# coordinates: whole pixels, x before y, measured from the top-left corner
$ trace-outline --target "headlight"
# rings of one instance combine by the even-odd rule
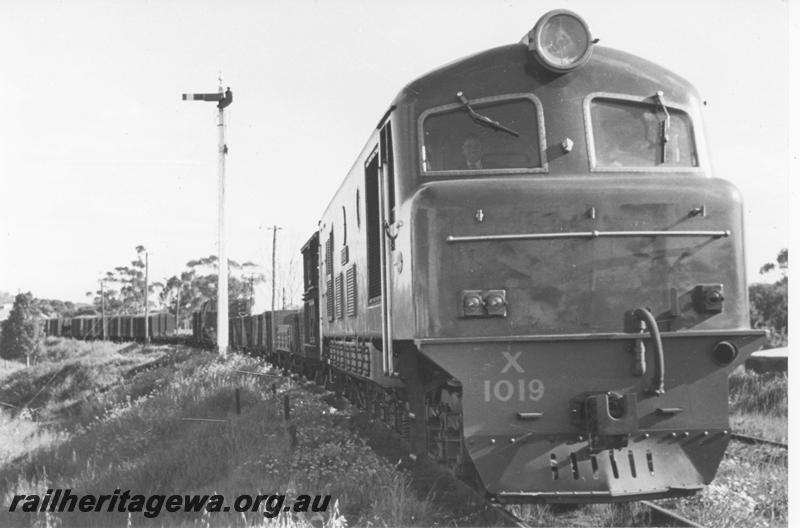
[[[544,67],[557,73],[565,73],[573,70],[585,64],[591,57],[593,42],[587,23],[578,15],[568,10],[553,10],[542,16],[528,35],[528,45],[530,50]]]

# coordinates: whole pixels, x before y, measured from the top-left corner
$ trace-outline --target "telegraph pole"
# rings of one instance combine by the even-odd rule
[[[277,231],[283,228],[275,225],[267,229],[273,231],[272,254],[272,294],[271,307],[274,312],[275,306],[276,270],[276,239]]]
[[[145,274],[144,297],[144,310],[145,314],[144,319],[144,340],[145,344],[150,344],[149,329],[149,309],[148,294],[149,286],[148,282],[149,272],[149,256],[148,252],[145,252],[146,261],[145,264]]]
[[[106,341],[107,331],[107,325],[105,311],[105,304],[104,283],[104,279],[100,279],[101,291],[101,309],[102,327],[101,332],[102,330],[102,339]]]
[[[252,314],[252,310],[254,303],[254,275],[250,274],[249,278],[250,294],[250,303],[248,309],[248,315]]]
[[[183,94],[182,100],[196,100],[217,102],[218,114],[218,132],[219,140],[218,151],[219,155],[218,176],[218,285],[217,298],[218,302],[217,311],[217,350],[224,357],[227,353],[229,336],[228,321],[228,265],[224,242],[225,208],[225,161],[228,150],[225,140],[224,108],[231,104],[233,95],[229,87],[223,92],[221,77],[217,93]]]
[[[176,305],[175,325],[176,333],[180,330],[180,312],[181,296],[182,282],[178,288],[177,294]]]
[[[271,326],[271,339],[272,351],[274,354],[275,348],[275,338],[276,334],[275,323],[275,315],[274,317],[275,307],[276,267],[275,265],[276,261],[276,241],[277,231],[283,228],[274,225],[268,229],[273,231],[272,252],[272,283],[271,306],[270,318]]]

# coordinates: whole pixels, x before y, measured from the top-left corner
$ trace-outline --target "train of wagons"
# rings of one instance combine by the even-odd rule
[[[50,318],[45,320],[43,330],[46,335],[53,336],[68,337],[87,340],[104,339],[116,340],[143,341],[146,334],[149,339],[162,339],[176,336],[176,322],[174,316],[166,313],[159,313],[147,316],[147,324],[145,324],[145,316],[139,315],[117,315],[104,317],[93,315],[87,315],[68,318]]]
[[[696,492],[713,479],[729,440],[728,375],[764,342],[763,331],[750,329],[743,240],[743,208],[739,193],[730,183],[712,176],[698,93],[685,79],[655,64],[623,52],[597,46],[584,20],[570,11],[558,10],[545,14],[521,42],[485,51],[449,64],[409,83],[389,106],[302,250],[305,287],[302,310],[231,319],[231,342],[340,388],[348,397],[399,431],[416,455],[431,457],[474,482],[490,497],[501,502],[602,502],[681,496]],[[194,314],[195,338],[206,339],[213,333],[214,313]]]

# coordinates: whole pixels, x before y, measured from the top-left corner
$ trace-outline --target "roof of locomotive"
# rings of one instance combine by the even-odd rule
[[[396,107],[417,104],[419,110],[442,104],[456,102],[455,93],[469,89],[471,93],[464,92],[469,99],[498,94],[498,88],[507,93],[514,92],[563,91],[563,98],[596,92],[608,92],[650,95],[659,90],[663,91],[667,99],[675,103],[688,105],[698,98],[697,92],[687,80],[655,63],[628,53],[595,45],[591,58],[585,65],[571,72],[560,74],[554,73],[539,65],[524,43],[516,43],[487,50],[452,62],[421,76],[404,87],[392,103]]]

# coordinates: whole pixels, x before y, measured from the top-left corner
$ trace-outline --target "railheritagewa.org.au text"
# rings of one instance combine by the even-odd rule
[[[148,495],[134,494],[129,490],[115,489],[112,494],[78,494],[69,489],[48,489],[46,494],[14,495],[9,506],[8,512],[36,513],[95,512],[142,513],[146,518],[155,518],[164,512],[177,513],[261,512],[265,517],[272,518],[283,512],[305,513],[310,512],[326,512],[330,504],[330,495],[310,495],[300,494],[291,499],[284,494],[249,494],[237,495],[231,503],[221,494],[184,494],[152,494]]]

